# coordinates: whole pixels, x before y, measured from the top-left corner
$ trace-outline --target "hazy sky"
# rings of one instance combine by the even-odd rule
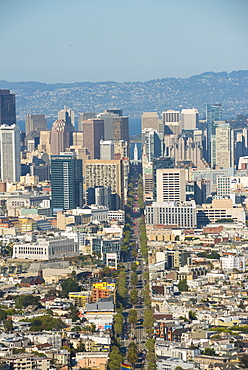
[[[248,0],[47,0],[0,0],[0,80],[17,81],[63,82],[90,81],[144,81],[152,79],[168,77],[187,77],[207,71],[215,72],[248,69]]]

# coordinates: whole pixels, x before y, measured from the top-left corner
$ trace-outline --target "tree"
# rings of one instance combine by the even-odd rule
[[[81,289],[79,285],[76,280],[71,277],[62,282],[61,287],[62,285],[62,289],[66,296],[68,296],[68,293],[71,292],[77,292],[81,291]]]
[[[85,343],[81,342],[83,341],[81,339],[78,345],[76,350],[78,351],[76,352],[85,352],[86,351],[85,347]]]
[[[53,318],[52,316],[48,315],[44,315],[36,318],[33,318],[26,321],[31,322],[31,325],[30,330],[33,331],[40,331],[47,330],[47,331],[63,329],[65,326],[65,325],[61,319]]]
[[[0,321],[6,320],[7,318],[7,314],[4,310],[0,309]]]
[[[138,294],[137,290],[133,289],[130,294],[130,301],[132,305],[133,305],[137,304],[138,300]]]
[[[15,306],[17,309],[21,309],[26,307],[30,305],[39,305],[39,301],[40,297],[36,296],[29,294],[31,295],[23,295],[15,297]]]
[[[207,347],[206,349],[205,347],[203,354],[206,355],[211,356],[215,356],[216,354],[214,348]]]
[[[131,309],[129,312],[129,316],[128,320],[129,318],[129,323],[133,325],[134,326],[137,322],[137,311],[135,309]]]
[[[137,347],[135,343],[133,342],[132,342],[128,345],[128,349],[127,358],[128,362],[134,367],[135,364],[138,360]]]
[[[12,331],[13,331],[13,323],[12,319],[6,319],[8,320],[4,320],[4,327],[5,331],[9,332]]]
[[[191,311],[189,311],[189,320],[193,321],[191,320],[197,320],[197,317],[195,313]]]
[[[248,367],[248,355],[242,355],[244,356],[240,356],[239,360],[241,367],[247,369]]]
[[[124,318],[122,314],[121,313],[117,313],[114,318],[114,330],[117,335],[120,335],[122,333]]]
[[[121,363],[123,359],[123,358],[120,352],[118,347],[117,346],[113,346],[110,353],[109,358],[109,362],[108,366],[110,370],[120,370]]]
[[[188,289],[187,280],[185,279],[181,279],[183,280],[180,280],[177,286],[180,292],[184,291],[188,291]]]
[[[134,272],[132,272],[131,277],[131,284],[134,286],[137,284],[138,278],[136,273]]]

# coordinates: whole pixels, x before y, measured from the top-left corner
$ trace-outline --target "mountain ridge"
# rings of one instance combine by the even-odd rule
[[[113,81],[95,82],[86,81],[82,82],[48,84],[48,83],[33,81],[10,82],[5,80],[0,80],[0,89],[9,89],[16,94],[17,118],[24,119],[27,114],[43,113],[48,117],[53,118],[57,116],[57,112],[65,105],[74,110],[76,115],[82,112],[86,112],[93,111],[97,113],[105,109],[118,107],[123,109],[124,113],[131,116],[138,116],[147,111],[156,111],[159,113],[167,109],[198,108],[200,114],[204,115],[206,104],[213,103],[222,103],[224,114],[231,116],[248,113],[248,70],[241,70],[229,72],[215,72],[211,71],[191,76],[187,78],[178,78],[170,77],[150,80],[142,82],[138,81],[134,82],[117,82]]]

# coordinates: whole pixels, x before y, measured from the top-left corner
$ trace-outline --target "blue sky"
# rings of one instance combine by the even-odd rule
[[[248,68],[248,29],[247,25],[248,7],[248,0],[69,0],[0,0],[0,48],[1,52],[0,69],[0,80],[17,81],[37,81],[51,83],[57,82],[96,81],[140,81],[168,77],[187,77],[207,71],[230,71]]]

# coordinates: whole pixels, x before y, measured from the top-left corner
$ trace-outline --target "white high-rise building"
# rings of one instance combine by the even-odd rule
[[[0,128],[0,177],[3,182],[9,181],[11,182],[15,182],[19,181],[21,173],[20,154],[20,131],[18,125],[12,124],[14,125],[1,125]]]
[[[157,169],[156,173],[157,189],[157,202],[182,202],[186,201],[186,169],[169,168],[164,169]]]
[[[110,140],[100,140],[100,159],[111,160],[115,159],[114,158],[114,141]]]
[[[193,108],[194,109],[182,109],[181,113],[181,117],[182,129],[187,130],[192,130],[197,128],[198,127],[199,119],[199,113],[197,109]]]

